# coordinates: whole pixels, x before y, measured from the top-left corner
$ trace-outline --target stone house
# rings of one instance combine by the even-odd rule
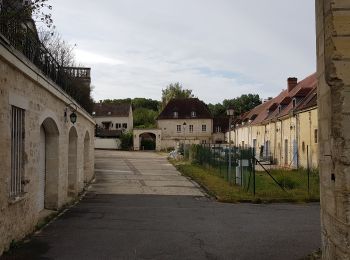
[[[299,82],[294,78],[289,78],[287,89],[282,91],[277,97],[268,99],[262,104],[242,115],[235,120],[235,128],[231,135],[235,144],[242,147],[253,147],[256,151],[257,158],[261,160],[268,160],[280,166],[290,168],[307,167],[308,162],[311,167],[318,167],[317,146],[317,105],[315,96],[317,81],[314,74]],[[307,149],[309,153],[309,163],[307,160]]]
[[[107,130],[118,130],[130,132],[133,128],[133,114],[132,107],[130,103],[113,104],[101,103],[95,103],[92,114],[98,127]]]
[[[113,104],[109,104],[100,102],[95,104],[92,113],[96,123],[95,140],[95,148],[100,149],[120,149],[121,141],[117,138],[124,132],[131,132],[133,128],[133,114],[132,107],[130,103]]]
[[[182,144],[191,144],[210,143],[212,142],[213,122],[213,118],[206,104],[197,98],[190,98],[186,99],[174,99],[169,102],[157,118],[157,125],[161,132],[162,139],[161,140],[161,149],[175,148]]]
[[[21,239],[34,230],[37,223],[43,217],[75,199],[85,186],[94,176],[94,130],[95,122],[88,112],[68,93],[73,93],[71,82],[90,85],[90,68],[73,68],[70,74],[66,73],[69,68],[62,69],[36,39],[29,29],[23,32],[26,40],[13,36],[6,26],[0,26],[0,156],[1,160],[0,175],[0,254],[7,249],[11,242]],[[75,80],[69,75],[76,75]]]

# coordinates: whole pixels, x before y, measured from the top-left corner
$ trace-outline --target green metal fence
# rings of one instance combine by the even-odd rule
[[[238,147],[230,147],[226,144],[202,144],[200,145],[191,145],[193,146],[186,145],[184,148],[184,157],[195,163],[197,163],[213,170],[218,175],[230,183],[242,186],[246,190],[255,193],[255,151],[251,148],[242,149]]]
[[[255,152],[252,148],[229,147],[228,144],[202,144],[200,145],[187,145],[182,148],[185,159],[210,169],[212,173],[221,177],[231,184],[239,185],[246,191],[265,196],[279,196],[286,197],[290,196],[301,197],[306,197],[317,200],[319,197],[319,180],[318,171],[314,169],[279,169],[272,165],[266,165],[256,159]]]

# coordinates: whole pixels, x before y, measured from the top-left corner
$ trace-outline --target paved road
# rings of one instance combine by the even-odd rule
[[[156,154],[143,153],[98,152],[96,161],[97,181],[83,200],[33,238],[30,242],[13,252],[12,259],[36,259],[236,259],[300,259],[320,246],[319,204],[296,205],[282,204],[263,205],[245,204],[225,204],[216,202],[202,195],[201,191],[181,177],[166,161]],[[184,191],[191,192],[195,195],[158,195],[171,193],[180,194]],[[130,195],[126,186],[135,190],[138,194]],[[155,185],[153,178],[160,178]],[[115,165],[123,166],[114,170]],[[169,181],[180,182],[175,185]]]
[[[165,195],[180,195],[203,196],[203,193],[198,189],[198,185],[190,181],[179,173],[172,164],[168,162],[165,156],[161,156],[155,153],[147,152],[125,152],[95,151],[95,162],[96,182],[92,187],[91,191],[100,194],[142,194]]]

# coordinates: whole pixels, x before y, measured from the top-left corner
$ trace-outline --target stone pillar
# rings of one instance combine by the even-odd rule
[[[350,259],[350,253],[350,0],[315,0],[316,4],[317,46],[317,74],[319,82],[318,91],[320,160],[321,206],[322,240],[323,244],[323,259]]]

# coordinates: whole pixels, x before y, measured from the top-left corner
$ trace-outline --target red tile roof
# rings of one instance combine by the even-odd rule
[[[235,123],[241,124],[242,121],[252,125],[255,125],[265,123],[275,119],[280,118],[289,114],[295,110],[306,109],[306,106],[317,106],[317,100],[314,96],[310,97],[311,93],[317,89],[317,81],[316,76],[317,75],[313,74],[301,81],[288,93],[288,90],[284,90],[277,96],[257,106],[248,112],[243,114],[235,120]],[[293,100],[295,97],[297,104],[296,102],[297,107],[293,109]],[[279,111],[279,106],[281,106],[281,111]]]

